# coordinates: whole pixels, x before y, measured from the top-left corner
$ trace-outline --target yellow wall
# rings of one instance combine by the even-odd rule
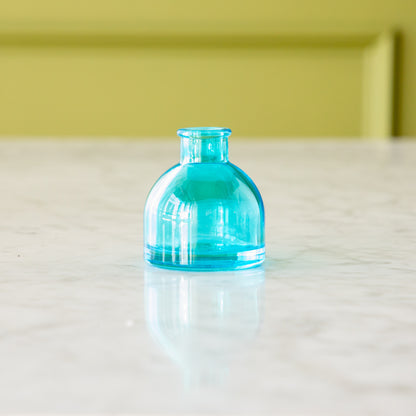
[[[313,1],[247,1],[241,0],[200,2],[196,1],[60,0],[3,0],[0,12],[0,135],[37,135],[148,136],[173,135],[176,128],[191,125],[228,125],[240,136],[385,136],[394,135],[416,136],[416,27],[416,2],[387,0]],[[398,34],[395,52],[379,40],[394,32]],[[389,63],[395,63],[395,78]]]

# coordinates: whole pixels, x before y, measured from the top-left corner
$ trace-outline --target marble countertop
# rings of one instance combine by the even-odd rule
[[[416,407],[416,142],[230,140],[230,159],[254,179],[262,193],[266,209],[267,259],[263,267],[238,273],[190,273],[170,272],[145,266],[142,257],[142,215],[146,194],[159,175],[179,159],[179,139],[166,141],[66,140],[4,140],[0,142],[0,253],[0,413],[156,414],[165,415],[193,414],[366,415],[415,415]]]

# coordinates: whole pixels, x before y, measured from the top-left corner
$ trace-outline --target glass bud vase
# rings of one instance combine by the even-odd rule
[[[146,261],[153,265],[167,268],[197,270],[233,270],[250,268],[261,264],[265,257],[264,230],[264,208],[261,196],[254,182],[240,169],[228,161],[228,138],[232,132],[229,128],[203,127],[201,128],[186,128],[178,130],[181,141],[181,149],[180,162],[162,175],[153,186],[147,198],[144,215],[144,256]]]

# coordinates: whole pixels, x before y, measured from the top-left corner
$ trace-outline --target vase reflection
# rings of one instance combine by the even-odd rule
[[[225,378],[234,355],[245,348],[254,340],[261,324],[264,280],[264,270],[260,268],[236,272],[216,273],[193,273],[158,269],[148,266],[145,271],[145,312],[148,329],[154,339],[171,359],[183,370],[185,385],[192,386],[221,384]]]

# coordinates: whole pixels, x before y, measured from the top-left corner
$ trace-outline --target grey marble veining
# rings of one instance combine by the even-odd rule
[[[0,413],[85,413],[172,414],[393,415],[416,415],[416,142],[292,141],[230,141],[230,159],[252,176],[263,194],[266,209],[267,259],[262,268],[236,273],[180,273],[145,267],[142,258],[142,214],[146,194],[159,175],[179,159],[179,141],[51,140],[0,141]]]

